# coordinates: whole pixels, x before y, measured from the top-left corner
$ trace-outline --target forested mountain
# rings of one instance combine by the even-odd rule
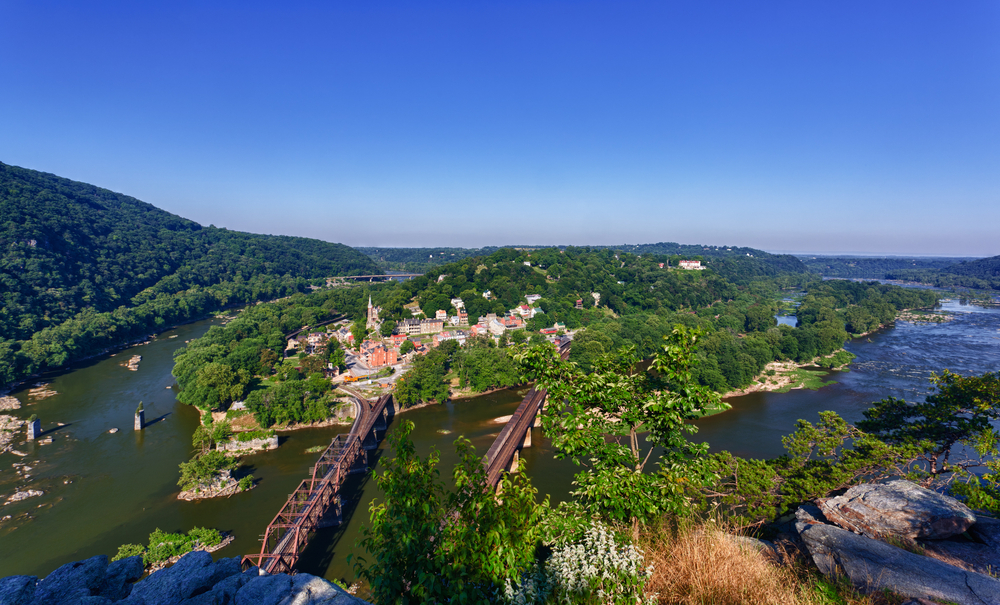
[[[0,384],[28,372],[57,365],[120,339],[167,323],[189,319],[227,304],[252,301],[308,287],[297,280],[339,275],[381,273],[370,259],[347,246],[303,238],[250,234],[203,226],[125,195],[48,174],[0,163],[0,345]],[[80,338],[100,315],[143,307],[157,309],[141,317],[130,317],[127,328],[118,324],[125,319],[100,318],[106,325],[80,343]],[[75,321],[73,332],[57,337],[55,332]],[[170,307],[184,301],[182,310]]]

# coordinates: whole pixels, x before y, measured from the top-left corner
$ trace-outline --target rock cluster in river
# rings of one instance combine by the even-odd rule
[[[853,487],[840,497],[818,500],[818,506],[806,505],[797,510],[795,529],[813,561],[823,574],[832,576],[845,575],[858,587],[868,590],[888,589],[907,598],[925,599],[930,603],[945,601],[962,605],[1000,602],[1000,581],[990,575],[1000,567],[1000,521],[975,514],[957,500],[920,487],[908,481],[897,480],[881,484],[867,484]]]
[[[107,557],[102,555],[64,565],[41,580],[34,576],[12,576],[0,579],[0,605],[109,605],[114,602],[123,605],[369,605],[330,582],[308,574],[289,576],[284,574],[260,575],[256,567],[241,573],[238,557],[214,562],[208,553],[197,551],[187,554],[171,567],[157,571],[140,580],[144,571],[141,557],[135,556],[108,564]]]

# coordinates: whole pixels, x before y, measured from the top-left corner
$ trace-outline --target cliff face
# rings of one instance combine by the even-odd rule
[[[157,571],[142,580],[143,568],[141,557],[132,557],[108,564],[107,556],[97,556],[83,561],[68,563],[41,580],[33,576],[11,576],[0,579],[0,605],[107,605],[114,603],[125,605],[293,605],[369,605],[328,581],[308,574],[286,575],[260,575],[256,568],[241,573],[238,558],[224,559],[214,562],[208,553],[197,551],[187,554],[171,567]]]

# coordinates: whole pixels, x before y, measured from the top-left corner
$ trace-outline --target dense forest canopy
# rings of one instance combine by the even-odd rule
[[[678,269],[676,256],[616,252],[611,249],[567,248],[520,250],[509,248],[443,265],[413,280],[331,289],[250,308],[224,328],[215,328],[177,353],[174,373],[182,389],[179,400],[206,409],[222,409],[243,397],[261,425],[319,418],[329,386],[312,367],[342,358],[334,348],[321,351],[315,365],[308,356],[298,360],[294,373],[280,363],[285,348],[284,332],[343,315],[363,328],[369,295],[381,309],[381,319],[389,323],[418,315],[431,317],[441,309],[454,316],[453,298],[461,298],[471,323],[489,313],[503,314],[526,301],[526,294],[540,297],[534,304],[543,311],[527,321],[526,329],[505,333],[498,341],[474,339],[461,350],[452,341],[417,359],[397,385],[396,398],[403,405],[448,398],[448,373],[459,379],[459,386],[475,392],[518,384],[522,379],[504,349],[510,344],[540,341],[538,330],[559,323],[576,332],[570,358],[586,370],[623,346],[633,346],[643,358],[654,354],[678,324],[702,330],[701,362],[695,380],[721,393],[750,386],[770,362],[781,360],[841,365],[851,357],[830,357],[854,334],[866,333],[894,320],[898,310],[935,305],[937,293],[869,282],[823,281],[813,274],[793,272],[738,283],[709,268],[701,271]],[[775,318],[790,287],[799,293],[798,326],[778,325]],[[756,267],[756,258],[733,256],[727,266],[738,275]]]
[[[347,246],[303,238],[250,234],[203,226],[125,195],[48,174],[0,163],[0,298],[0,384],[46,367],[53,367],[102,347],[169,323],[186,320],[228,304],[255,300],[305,289],[309,284],[298,280],[340,275],[381,273],[370,259]]]
[[[752,248],[727,246],[690,245],[666,242],[652,244],[629,244],[586,247],[588,249],[630,253],[634,255],[654,255],[702,260],[714,264],[716,271],[733,278],[746,278],[776,275],[781,272],[804,273],[810,270],[792,255],[776,255]],[[502,249],[497,247],[477,248],[356,248],[361,252],[369,256],[384,270],[415,272],[426,272],[433,268],[472,257],[488,256]],[[505,248],[528,253],[537,250],[555,249],[566,250],[568,246],[509,246]]]
[[[799,256],[800,260],[812,271],[827,277],[859,279],[885,279],[918,282],[946,288],[1000,289],[1000,256],[982,259],[947,257],[864,257],[842,256]]]

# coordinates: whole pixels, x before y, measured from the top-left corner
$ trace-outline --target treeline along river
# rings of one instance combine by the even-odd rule
[[[43,490],[45,494],[0,507],[0,576],[15,574],[45,575],[63,563],[99,554],[113,555],[122,543],[144,543],[155,528],[180,532],[200,525],[233,532],[237,539],[216,556],[236,556],[259,549],[259,536],[318,455],[305,450],[324,445],[346,426],[309,429],[282,434],[279,449],[245,458],[260,485],[253,490],[227,498],[190,502],[177,501],[178,464],[191,456],[191,435],[198,423],[198,412],[175,401],[171,354],[188,340],[201,336],[215,320],[204,320],[158,335],[152,342],[85,363],[41,380],[59,394],[41,400],[30,397],[29,384],[12,394],[23,403],[14,414],[24,418],[37,413],[50,444],[14,444],[24,457],[11,453],[0,455],[0,501],[23,489]],[[850,372],[830,374],[835,383],[816,391],[757,393],[730,399],[733,410],[699,421],[698,439],[742,456],[770,457],[782,454],[781,437],[793,430],[796,419],[818,420],[818,411],[832,409],[855,421],[872,402],[890,395],[915,400],[927,391],[929,373],[946,368],[965,374],[1000,370],[1000,311],[945,302],[944,309],[954,314],[954,321],[940,324],[899,323],[894,327],[850,343],[846,347],[858,356]],[[402,413],[416,423],[415,442],[423,455],[436,446],[441,452],[442,477],[447,478],[456,459],[451,443],[458,435],[468,436],[483,454],[501,427],[493,419],[513,413],[524,391],[510,390]],[[350,485],[343,526],[322,530],[302,561],[303,569],[332,578],[352,578],[344,557],[351,552],[377,490],[371,480],[357,474]],[[566,461],[553,461],[551,449],[536,428],[534,447],[524,451],[527,469],[539,491],[557,501],[567,497],[575,467]],[[141,432],[132,431],[132,415],[139,401],[144,403],[148,426]],[[144,356],[136,373],[122,366],[134,353]],[[24,463],[20,474],[13,464]]]

